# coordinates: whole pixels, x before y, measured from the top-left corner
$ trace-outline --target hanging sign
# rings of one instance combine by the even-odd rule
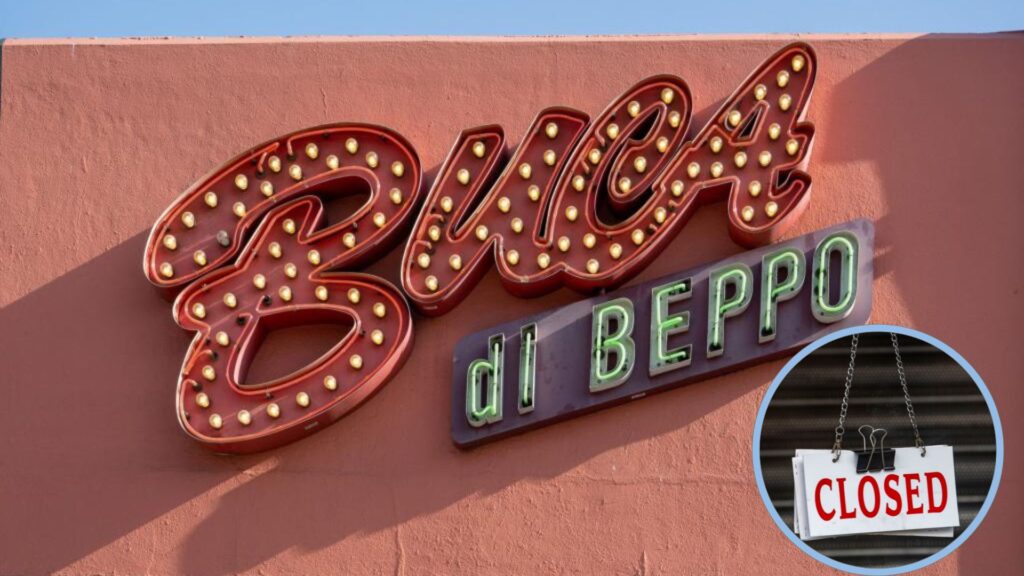
[[[837,329],[866,323],[870,315],[872,290],[873,226],[868,220],[859,220],[735,256],[723,261],[674,274],[517,321],[509,322],[470,335],[458,343],[454,357],[452,407],[452,436],[457,446],[468,447],[700,380],[781,355]]]
[[[835,461],[832,450],[797,450],[793,459],[795,496],[794,531],[804,540],[856,534],[877,533],[910,536],[951,537],[959,521],[952,446],[943,445],[926,446],[924,451],[917,448],[898,448],[892,451],[893,459],[876,471],[858,472],[858,453],[843,449]]]
[[[797,450],[793,459],[794,489],[794,531],[804,540],[855,534],[882,534],[912,536],[952,537],[954,528],[959,526],[952,446],[926,446],[919,429],[896,332],[890,333],[899,385],[902,389],[909,425],[914,435],[914,448],[894,448],[884,445],[889,430],[862,423],[857,430],[862,440],[860,451],[843,450],[849,402],[855,373],[859,334],[851,335],[850,353],[839,417],[831,450]]]

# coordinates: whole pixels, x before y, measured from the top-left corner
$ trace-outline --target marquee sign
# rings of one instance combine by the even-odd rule
[[[520,320],[506,323],[467,336],[456,346],[452,382],[452,436],[457,446],[468,447],[728,372],[787,353],[835,330],[867,322],[871,310],[873,266],[873,226],[864,219],[745,253],[713,264],[681,272]]]
[[[401,272],[403,290],[421,312],[438,316],[457,305],[485,272],[493,254],[506,287],[516,295],[538,295],[562,285],[589,292],[619,285],[635,275],[661,251],[700,205],[726,197],[730,234],[740,245],[755,246],[776,240],[797,218],[809,200],[810,177],[803,171],[810,154],[814,126],[803,121],[818,66],[811,47],[798,42],[784,48],[760,65],[693,138],[687,137],[692,104],[688,87],[679,77],[659,76],[643,80],[620,96],[592,123],[584,112],[562,107],[543,110],[503,169],[504,133],[498,125],[471,129],[461,134],[424,200],[422,167],[413,146],[393,130],[365,124],[335,124],[298,131],[255,147],[221,165],[182,194],[153,225],[144,256],[144,271],[150,282],[174,299],[173,314],[180,327],[196,333],[178,377],[177,416],[187,435],[220,452],[246,452],[270,448],[318,430],[355,408],[389,380],[407,358],[412,342],[412,316],[402,292],[381,279],[343,271],[369,263],[395,246],[415,219],[412,236],[407,240]],[[248,383],[245,378],[262,336],[275,328],[343,318],[354,323],[350,333],[321,358],[285,377],[270,382]],[[321,198],[362,194],[368,189],[369,201],[339,221],[326,222]]]

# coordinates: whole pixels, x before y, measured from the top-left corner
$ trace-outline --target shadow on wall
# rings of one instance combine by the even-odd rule
[[[950,305],[1020,302],[1015,286],[1005,285],[1010,276],[1001,264],[1021,260],[1007,234],[1016,228],[1023,205],[1018,184],[1024,179],[1020,142],[1024,121],[1019,104],[1024,88],[1024,76],[1016,73],[1024,56],[1024,43],[1010,35],[987,37],[936,35],[914,39],[873,60],[833,88],[831,123],[820,133],[834,142],[817,149],[818,159],[834,163],[868,161],[880,180],[888,210],[876,224],[876,271],[879,278],[891,273],[909,315],[901,323],[919,327],[948,342],[965,344],[962,334],[992,334],[992,321],[998,323],[997,333],[1010,333],[1014,320],[994,314],[949,313]],[[1021,522],[1012,516],[1019,514],[1020,498],[1003,490],[983,524],[957,554],[960,570],[968,574],[999,573],[1024,560],[1020,547],[1008,557],[1006,534],[1020,534]],[[1004,416],[1020,400],[1010,396],[1004,382],[988,382]],[[1018,426],[1003,416],[1007,447],[1021,440]],[[846,181],[846,189],[831,192],[858,195],[875,192]],[[949,269],[948,262],[976,263],[971,270]],[[1004,483],[1020,469],[1008,463]],[[993,43],[999,45],[998,59],[993,62]],[[1008,347],[1009,343],[992,342],[996,348]]]
[[[1024,75],[1014,73],[1024,55],[1024,43],[1009,38],[938,35],[912,39],[867,64],[832,88],[830,124],[818,133],[830,143],[814,149],[818,160],[830,163],[868,162],[877,174],[887,206],[886,214],[876,222],[876,275],[893,274],[916,325],[942,323],[950,302],[989,300],[991,286],[984,282],[962,282],[964,271],[947,269],[948,261],[991,263],[994,267],[1002,260],[996,255],[1016,256],[1007,240],[1007,231],[1016,228],[1022,202],[1019,189],[1006,187],[1007,181],[1021,182],[1024,177],[1019,136],[1024,132],[1024,115],[1019,110],[1020,95],[1024,92]],[[826,192],[856,197],[876,194],[876,189],[849,180]],[[949,331],[976,328],[980,334],[986,329],[979,318],[977,325],[960,321]],[[993,43],[1001,44],[1001,62],[992,62]],[[819,186],[815,192],[819,201],[826,191]],[[943,257],[921,259],[936,253]]]
[[[0,411],[4,448],[0,456],[0,573],[36,574],[65,568],[116,542],[130,570],[145,571],[148,562],[168,564],[187,574],[225,574],[248,570],[290,550],[317,550],[372,534],[450,507],[464,522],[436,524],[437,554],[449,554],[459,542],[473,539],[473,525],[491,520],[495,504],[478,505],[477,499],[524,482],[554,478],[607,451],[681,429],[767,383],[770,364],[745,371],[743,378],[718,378],[464,453],[453,447],[449,437],[451,351],[460,336],[492,324],[568,303],[579,297],[563,290],[541,300],[517,300],[505,292],[492,272],[465,302],[443,319],[415,318],[416,345],[405,369],[371,401],[335,425],[303,441],[261,455],[219,458],[187,439],[174,420],[174,381],[190,336],[173,324],[168,305],[146,284],[140,264],[146,234],[141,234],[0,310],[0,368],[6,393]],[[1019,114],[1006,120],[990,110],[1008,110],[1024,91],[1024,77],[975,64],[993,51],[974,49],[974,39],[922,38],[902,45],[835,86],[830,124],[818,134],[834,143],[817,148],[817,159],[835,163],[870,161],[880,174],[890,212],[877,225],[877,241],[884,256],[876,266],[879,275],[892,274],[915,323],[946,329],[984,333],[983,318],[973,324],[963,312],[951,321],[944,315],[947,302],[990,300],[990,283],[935,282],[957,272],[942,269],[945,260],[969,262],[978,258],[960,238],[971,234],[971,246],[1002,246],[1014,212],[995,205],[1012,191],[997,189],[1009,166],[1021,166],[1016,136],[1024,131]],[[650,278],[738,251],[727,237],[724,210],[718,204],[701,210],[642,278]],[[1013,522],[998,506],[958,556],[966,573],[994,573],[1005,539],[991,533]],[[674,451],[713,465],[694,473],[729,477],[749,472],[749,454],[722,460],[712,451],[722,447],[695,434],[673,442]],[[845,181],[832,190],[816,181],[815,197],[819,203],[831,194],[874,194],[876,190]],[[983,193],[996,199],[971,208],[976,220],[959,222],[951,235],[951,215],[963,214],[964,203]],[[370,270],[395,282],[401,250],[396,250]],[[511,508],[511,514],[553,514],[526,500]],[[1024,60],[1019,43],[1007,43],[1006,66]],[[1001,92],[980,92],[975,80]],[[936,111],[936,97],[951,107]],[[919,258],[939,251],[949,258]]]
[[[370,402],[329,429],[291,445],[260,455],[233,457],[216,456],[185,437],[174,418],[174,386],[190,336],[173,323],[169,305],[147,283],[140,269],[146,233],[139,233],[124,243],[0,310],[0,345],[6,397],[0,411],[5,446],[0,462],[0,540],[3,544],[0,573],[37,574],[68,568],[116,542],[130,550],[131,560],[120,565],[144,569],[145,557],[174,554],[177,558],[157,558],[189,574],[228,574],[252,568],[289,549],[312,550],[328,547],[354,535],[367,535],[451,506],[463,507],[466,518],[485,518],[472,508],[474,497],[499,492],[522,480],[554,478],[603,452],[684,427],[763,384],[769,376],[696,384],[596,416],[587,417],[467,452],[457,451],[449,437],[451,351],[459,337],[491,324],[574,301],[578,296],[563,290],[542,300],[518,300],[505,292],[493,272],[456,311],[440,319],[415,318],[416,345],[406,368]],[[692,238],[715,238],[721,255],[736,251],[727,238],[722,210],[707,209],[694,218],[673,246],[681,255]],[[709,259],[706,252],[655,264],[647,273],[658,275]],[[397,248],[369,270],[396,282],[401,253]],[[159,533],[156,543],[144,534]]]
[[[4,550],[0,563],[0,573],[41,573],[57,569],[230,478],[243,466],[225,460],[220,467],[204,465],[210,457],[197,447],[174,439],[180,435],[174,417],[173,387],[188,338],[172,321],[166,302],[157,297],[141,273],[141,255],[146,235],[139,234],[99,257],[0,310],[0,344],[5,400],[0,407],[4,447],[0,462],[0,510],[0,537]]]

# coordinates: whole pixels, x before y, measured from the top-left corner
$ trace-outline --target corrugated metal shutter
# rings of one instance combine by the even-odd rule
[[[961,524],[954,534],[958,536],[973,521],[987,495],[994,472],[996,450],[994,428],[984,397],[968,374],[947,354],[915,338],[898,336],[909,388],[924,443],[953,445],[957,491]],[[838,419],[849,355],[850,339],[845,337],[814,352],[789,373],[776,392],[766,413],[761,440],[761,464],[768,494],[783,520],[791,527],[793,514],[793,486],[791,460],[796,448],[831,449]],[[896,371],[895,359],[888,333],[867,333],[860,336],[843,448],[859,449],[862,441],[856,429],[864,423],[887,429],[886,447],[913,447],[913,437]],[[809,541],[808,545],[835,560],[863,567],[899,566],[925,558],[946,546],[952,539],[873,535]]]

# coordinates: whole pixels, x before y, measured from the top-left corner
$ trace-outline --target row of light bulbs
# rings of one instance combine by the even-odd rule
[[[725,122],[732,129],[739,127],[743,120],[743,115],[738,109],[726,113]],[[748,165],[748,153],[740,149],[733,154],[733,164],[740,170]],[[757,154],[757,163],[762,168],[770,168],[773,161],[772,153],[766,149]],[[486,224],[478,224],[473,232],[478,241],[485,242],[490,238],[491,232]],[[725,165],[717,160],[708,166],[708,173],[713,179],[724,175]],[[512,208],[512,200],[506,196],[498,197],[496,205],[500,213],[509,214]],[[505,263],[516,267],[521,261],[519,251],[512,249],[504,252]],[[469,185],[473,176],[467,168],[461,168],[456,173],[456,180],[463,186]],[[779,212],[778,202],[769,201],[762,207],[766,217],[772,220]],[[784,147],[790,158],[798,155],[801,146],[797,139],[789,139]],[[788,93],[778,96],[777,104],[780,110],[788,112],[794,100]],[[638,155],[633,162],[633,169],[638,174],[645,174],[648,164],[646,157]],[[759,180],[752,180],[746,188],[751,198],[759,198],[763,187]],[[525,161],[516,168],[522,180],[530,180],[533,174],[532,166]],[[687,176],[693,181],[700,177],[702,168],[698,162],[691,162],[686,169]],[[422,270],[429,269],[432,259],[427,251],[419,254],[414,261]],[[791,59],[790,66],[794,72],[803,71],[807,60],[799,53]],[[780,70],[776,75],[776,83],[779,88],[787,87],[791,78],[789,70]],[[708,140],[711,151],[717,155],[724,149],[724,140],[717,135]],[[747,204],[740,211],[741,220],[748,223],[756,217],[756,209]],[[596,166],[602,159],[602,150],[596,146],[587,153],[587,161]],[[608,255],[615,261],[623,255],[623,245],[613,242],[608,247]],[[569,222],[576,222],[581,212],[574,204],[564,210],[564,217]],[[635,245],[641,246],[647,237],[642,229],[634,229],[629,236]],[[472,143],[471,150],[477,158],[483,158],[487,150],[483,140]],[[551,257],[546,251],[537,255],[536,262],[539,269],[546,269],[551,263]],[[577,174],[569,182],[576,191],[586,190],[585,176]],[[445,214],[451,213],[455,205],[450,196],[444,196],[438,205]],[[756,101],[766,100],[769,90],[764,84],[758,84],[753,91]],[[633,189],[630,177],[621,177],[616,185],[624,195]],[[770,140],[778,140],[783,131],[779,123],[773,123],[767,128]],[[514,216],[510,221],[510,228],[515,235],[523,232],[524,226],[522,218]],[[568,236],[560,236],[556,242],[558,250],[564,253],[569,251],[572,243]],[[605,133],[612,141],[620,135],[620,127],[612,121],[605,128]],[[460,271],[463,264],[461,255],[455,254],[447,258],[450,269]],[[585,268],[591,275],[600,272],[600,260],[593,258],[586,261]],[[533,202],[539,202],[541,195],[540,187],[535,184],[527,188],[528,198]],[[434,292],[439,288],[437,276],[427,275],[423,283],[429,291]],[[432,242],[439,242],[443,236],[440,227],[433,225],[428,230],[428,236]],[[557,123],[551,122],[545,126],[545,133],[550,140],[557,137],[559,129]],[[631,117],[636,117],[641,111],[641,104],[635,100],[628,103],[626,109]],[[661,206],[654,211],[654,221],[661,225],[667,219],[667,211]],[[557,161],[556,153],[549,149],[543,153],[544,164],[554,166]],[[660,95],[663,102],[670,105],[676,93],[670,88],[664,88]],[[676,180],[670,186],[673,196],[680,197],[685,187],[683,182]],[[590,250],[596,245],[596,237],[588,231],[583,238],[583,245]],[[670,126],[678,127],[680,120],[678,111],[671,111],[669,119]],[[660,152],[667,151],[669,141],[661,136],[656,145]]]
[[[185,229],[193,229],[197,224],[197,216],[191,211],[185,210],[179,218]],[[177,237],[169,232],[162,237],[162,244],[168,251],[175,252],[179,244]],[[204,193],[203,202],[209,209],[215,209],[219,204],[219,197],[215,191],[210,190]],[[207,266],[209,262],[206,252],[200,248],[193,252],[193,263],[200,268]],[[164,261],[157,267],[161,276],[167,279],[173,278],[175,274],[174,266],[168,261]],[[245,174],[239,173],[233,178],[234,186],[240,191],[246,191],[249,187],[249,179]],[[270,155],[267,160],[267,166],[271,172],[278,173],[282,171],[282,161],[277,155]],[[390,166],[391,173],[397,178],[402,178],[406,172],[405,164],[397,159]],[[364,156],[365,165],[375,170],[379,165],[379,156],[377,152],[371,151]],[[307,157],[312,160],[317,159],[321,152],[317,143],[309,142],[304,149]],[[260,192],[267,198],[273,196],[275,190],[272,182],[263,179],[259,185]],[[288,169],[289,176],[297,182],[305,178],[302,169],[298,164],[291,164]],[[404,199],[402,189],[395,187],[388,192],[389,198],[394,205],[400,205]],[[238,201],[232,205],[232,212],[239,219],[244,218],[248,212],[244,202]],[[337,170],[342,165],[337,155],[331,154],[324,159],[328,170]],[[359,140],[349,137],[345,142],[344,147],[349,154],[354,155],[359,151]],[[387,224],[387,216],[378,210],[371,218],[376,228],[384,228]],[[343,237],[343,244],[348,248],[354,248],[356,244],[355,235],[350,232]]]

